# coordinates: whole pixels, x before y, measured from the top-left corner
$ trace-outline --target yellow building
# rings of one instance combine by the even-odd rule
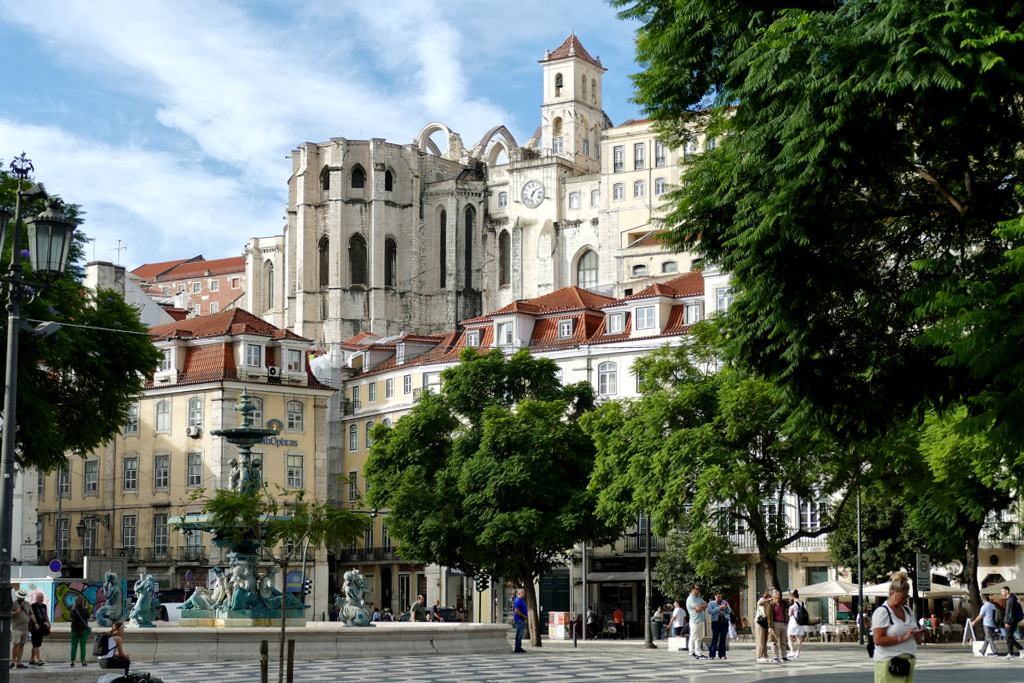
[[[256,425],[278,429],[278,435],[253,447],[253,457],[262,461],[262,474],[272,489],[305,490],[308,498],[327,500],[326,406],[333,389],[318,382],[307,367],[307,354],[311,341],[277,328],[239,308],[153,327],[154,343],[165,353],[151,383],[131,410],[123,432],[101,448],[84,455],[69,455],[65,472],[48,476],[42,482],[38,516],[43,522],[41,561],[50,561],[60,543],[62,559],[73,576],[84,555],[127,558],[130,577],[139,572],[153,573],[167,602],[184,595],[176,592],[207,583],[209,567],[227,564],[227,559],[203,532],[183,536],[169,528],[169,518],[200,511],[203,500],[191,500],[193,495],[212,496],[218,488],[228,488],[231,460],[236,457],[236,448],[211,432],[237,425],[236,400],[245,388],[256,401]],[[327,551],[311,553],[306,577],[314,580],[314,612],[317,617],[328,608]]]

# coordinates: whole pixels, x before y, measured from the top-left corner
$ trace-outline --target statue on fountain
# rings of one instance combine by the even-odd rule
[[[99,625],[109,627],[116,621],[121,620],[123,613],[121,581],[119,581],[116,573],[108,570],[105,575],[105,581],[102,589],[105,599],[105,604],[96,611],[96,620]]]
[[[358,569],[354,569],[344,573],[343,596],[336,597],[335,604],[339,613],[339,620],[346,626],[359,627],[370,626],[370,612],[364,601],[366,591],[364,579]]]
[[[155,627],[153,622],[157,617],[159,604],[159,599],[155,596],[156,584],[151,574],[140,573],[140,578],[134,585],[136,600],[133,608],[129,616],[129,623],[135,627],[150,628]]]

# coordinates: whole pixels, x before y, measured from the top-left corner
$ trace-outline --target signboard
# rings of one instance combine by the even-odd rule
[[[62,563],[58,560],[54,559],[49,564],[49,568],[51,572],[57,573],[61,572],[62,568]]]
[[[568,628],[570,624],[570,616],[568,612],[549,612],[548,634],[550,639],[557,640],[565,640],[568,636]]]
[[[931,590],[930,570],[931,566],[930,558],[929,554],[917,553],[915,562],[917,591],[921,592]]]
[[[181,590],[191,590],[198,587],[206,588],[208,584],[207,572],[195,572],[188,570],[179,583]]]
[[[302,571],[291,571],[287,573],[286,588],[286,592],[295,592],[297,593],[302,591]]]

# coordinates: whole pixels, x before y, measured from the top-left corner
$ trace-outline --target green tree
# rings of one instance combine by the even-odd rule
[[[426,393],[410,412],[391,427],[380,425],[373,432],[374,442],[365,469],[370,491],[367,497],[372,508],[388,511],[389,528],[403,558],[461,568],[471,574],[502,576],[526,588],[531,643],[540,647],[539,611],[533,583],[540,575],[566,560],[566,554],[576,542],[606,543],[612,539],[614,531],[595,517],[596,495],[587,489],[595,447],[579,427],[578,416],[593,406],[593,390],[586,384],[561,387],[553,360],[534,357],[525,349],[506,359],[499,349],[482,355],[474,349],[465,350],[458,365],[443,372],[440,394]]]
[[[606,403],[582,419],[583,427],[596,443],[598,453],[591,488],[598,493],[598,514],[617,524],[643,510],[651,513],[654,528],[662,535],[674,528],[690,528],[692,535],[687,556],[701,576],[714,575],[722,559],[718,538],[741,526],[754,537],[767,585],[777,586],[777,557],[784,547],[801,538],[817,536],[832,530],[831,509],[821,506],[821,527],[793,528],[787,525],[785,511],[786,494],[794,494],[804,501],[835,500],[835,513],[840,513],[861,470],[860,457],[818,434],[793,432],[772,381],[746,375],[728,366],[716,373],[700,367],[716,354],[717,344],[716,324],[706,322],[696,325],[690,345],[659,350],[638,359],[634,370],[644,378],[641,395],[637,400]]]
[[[32,322],[53,321],[64,324],[62,329],[42,342],[22,335],[19,348],[17,425],[17,461],[24,467],[36,467],[49,471],[64,465],[67,451],[86,453],[100,446],[122,430],[131,404],[139,397],[156,367],[161,353],[150,343],[147,327],[139,321],[138,312],[113,290],[101,290],[91,295],[82,285],[84,274],[80,264],[84,236],[77,232],[65,276],[22,306],[22,317]],[[0,170],[0,204],[13,211],[17,179]],[[64,216],[80,221],[84,213],[75,204],[62,205]],[[45,209],[40,200],[23,207],[24,218]],[[4,247],[0,268],[6,269],[12,257],[10,244]],[[27,257],[23,261],[27,279],[33,278]],[[5,340],[7,334],[5,317],[0,330]],[[6,369],[0,365],[0,383]]]
[[[1020,299],[1022,268],[1005,257],[1022,242],[1020,230],[998,231],[1008,221],[1019,221],[1021,145],[1024,140],[1024,31],[1019,4],[1005,0],[806,0],[726,4],[701,0],[611,0],[625,17],[641,20],[636,53],[645,70],[634,77],[643,114],[661,123],[665,142],[679,147],[691,137],[695,120],[720,139],[717,148],[686,163],[687,183],[669,194],[669,242],[731,272],[737,297],[729,312],[728,351],[754,374],[776,379],[783,405],[803,421],[821,422],[852,438],[874,438],[927,402],[941,405],[967,398],[971,413],[985,418],[973,427],[1019,448],[1024,442],[1021,413]]]
[[[675,532],[668,535],[666,548],[659,556],[654,570],[660,583],[660,590],[663,595],[685,600],[692,584],[697,583],[705,595],[712,595],[717,589],[730,594],[743,588],[746,581],[742,563],[733,555],[733,549],[727,537],[716,537],[717,553],[721,560],[714,565],[715,569],[710,573],[701,573],[696,566],[689,558],[690,534],[682,532]]]

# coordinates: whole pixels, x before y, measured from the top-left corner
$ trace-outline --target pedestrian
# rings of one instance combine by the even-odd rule
[[[663,616],[663,610],[660,604],[652,615],[650,620],[651,624],[652,640],[661,640],[662,636]]]
[[[29,607],[26,603],[27,593],[24,589],[17,590],[17,596],[12,608],[11,629],[11,636],[12,650],[10,668],[28,668],[22,661],[24,647],[28,640],[30,622]]]
[[[716,590],[712,601],[708,603],[707,614],[712,630],[712,638],[709,655],[711,660],[716,659],[716,653],[720,660],[726,660],[726,643],[731,615],[731,609],[728,602],[724,600],[722,590]]]
[[[669,634],[677,637],[681,635],[682,628],[684,627],[686,619],[684,611],[679,600],[675,600],[674,603],[674,607],[668,627]]]
[[[875,683],[913,683],[917,645],[922,641],[923,630],[917,627],[915,616],[907,604],[910,585],[906,572],[900,571],[892,575],[889,590],[889,598],[884,604],[876,609],[872,615],[875,671],[874,679]]]
[[[757,603],[756,608],[755,627],[756,649],[756,661],[759,663],[768,663],[767,635],[769,630],[769,605],[771,601],[771,589],[767,589]]]
[[[330,609],[328,613],[328,621],[333,622],[337,622],[339,617],[339,612],[336,605],[332,604]]]
[[[370,608],[371,616],[371,622],[379,622],[381,619],[381,615],[375,605],[371,604]]]
[[[624,616],[621,609],[621,605],[617,605],[613,613],[613,618],[617,635],[618,635],[619,639],[625,639],[624,620]]]
[[[978,621],[982,619],[982,624],[984,631],[984,642],[980,654],[985,657],[990,644],[991,646],[991,651],[987,652],[987,656],[999,656],[995,641],[996,628],[997,628],[995,605],[991,601],[991,597],[987,594],[983,596],[983,604],[977,617],[971,622],[973,626],[977,626]]]
[[[80,653],[81,666],[86,667],[86,649],[91,633],[88,623],[91,616],[91,610],[89,604],[82,595],[77,595],[71,609],[71,631],[70,635],[71,649],[70,667],[75,667],[75,654],[77,646]]]
[[[767,606],[768,610],[768,641],[771,645],[775,663],[789,662],[786,645],[787,639],[786,608],[781,599],[781,592],[777,589],[772,589],[771,600]]]
[[[413,622],[421,621],[423,622],[427,621],[427,616],[425,604],[425,596],[421,594],[417,596],[417,601],[412,606],[410,613],[410,621]]]
[[[443,622],[444,620],[441,614],[440,601],[439,599],[435,599],[432,607],[430,611],[430,620],[436,622]]]
[[[392,611],[388,608],[385,608],[383,613],[381,616],[381,622],[391,622],[394,620]]]
[[[1014,648],[1021,649],[1021,645],[1016,640],[1016,632],[1019,620],[1018,607],[1018,602],[1015,596],[1010,592],[1009,588],[1004,586],[1001,590],[1002,595],[1006,602],[1004,608],[1004,625],[1006,629],[1007,654],[1008,658],[1014,656]],[[1024,651],[1021,651],[1020,657],[1024,659]]]
[[[526,589],[519,589],[518,595],[513,604],[513,620],[515,628],[515,645],[514,652],[519,653],[526,652],[521,645],[527,617],[527,606],[525,601]]]
[[[98,656],[98,662],[101,669],[124,669],[124,676],[127,677],[130,665],[130,656],[124,652],[123,645],[124,623],[116,620],[112,625],[110,631],[106,633],[107,639],[106,654]]]
[[[789,608],[789,618],[787,626],[788,645],[791,659],[799,658],[802,648],[802,644],[804,639],[805,627],[799,624],[798,616],[802,607],[805,608],[803,603],[799,598],[799,594],[798,590],[792,590],[793,601]],[[796,651],[794,653],[793,641],[794,637],[797,641]]]
[[[586,629],[588,637],[592,640],[596,640],[599,635],[599,631],[597,628],[597,618],[590,606],[588,606],[586,620],[587,627]]]
[[[48,609],[44,601],[44,593],[38,592],[29,612],[32,647],[29,664],[35,666],[43,666],[45,662],[41,660],[40,650],[44,637],[50,635],[50,625]]]
[[[690,649],[690,659],[708,659],[701,653],[701,644],[703,632],[703,625],[706,620],[707,603],[699,595],[699,587],[696,583],[691,585],[690,595],[686,601],[686,607],[688,612],[690,627],[689,641]]]

